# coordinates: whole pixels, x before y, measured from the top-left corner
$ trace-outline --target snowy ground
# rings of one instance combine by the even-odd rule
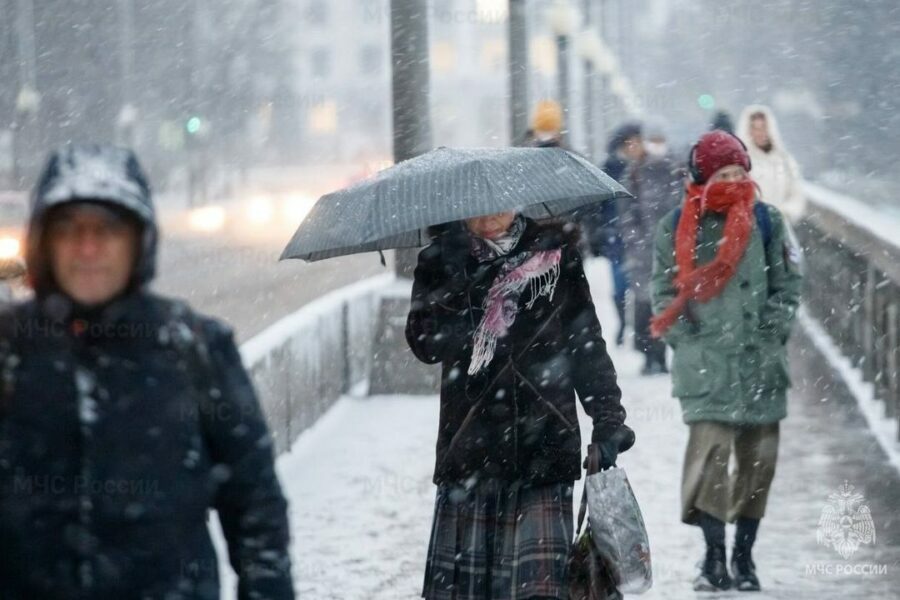
[[[279,459],[278,468],[291,505],[294,573],[300,599],[399,600],[419,598],[435,488],[430,481],[438,416],[437,397],[375,397],[343,399]],[[868,430],[855,405],[813,368],[796,372],[797,390],[792,396],[791,416],[783,423],[781,457],[767,517],[762,526],[756,552],[758,568],[765,592],[754,597],[767,599],[896,598],[900,587],[900,477]],[[671,398],[668,377],[643,378],[638,375],[641,359],[634,351],[612,347],[611,351],[620,376],[629,423],[637,432],[637,445],[621,458],[643,510],[651,542],[655,583],[645,598],[667,600],[696,597],[689,584],[703,547],[698,530],[679,523],[679,480],[686,434],[677,401]],[[817,523],[830,495],[844,480],[857,487],[870,507],[877,534],[876,544],[862,547],[847,561],[833,550],[816,544]],[[615,321],[608,291],[609,274],[603,262],[589,264],[589,276],[605,330],[613,331]],[[799,349],[796,361],[808,360],[817,368],[827,368]],[[742,594],[731,592],[700,597],[733,598]]]

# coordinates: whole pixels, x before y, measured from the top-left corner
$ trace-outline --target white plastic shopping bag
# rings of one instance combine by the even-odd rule
[[[642,594],[652,587],[652,574],[649,541],[640,508],[623,469],[613,467],[586,477],[589,522],[594,543],[597,550],[610,568],[619,591],[628,594]]]

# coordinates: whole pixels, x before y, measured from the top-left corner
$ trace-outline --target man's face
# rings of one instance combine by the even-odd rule
[[[770,137],[766,119],[763,117],[756,117],[751,119],[750,130],[751,139],[756,146],[760,148],[766,148],[770,143]]]
[[[48,226],[47,237],[51,266],[55,280],[63,292],[81,305],[93,306],[105,303],[124,291],[130,280],[137,255],[138,231],[135,226],[107,209],[89,204],[77,204],[60,209],[62,214],[55,215]]]
[[[622,154],[629,160],[638,160],[644,156],[644,150],[642,136],[632,136],[625,140],[622,147]]]

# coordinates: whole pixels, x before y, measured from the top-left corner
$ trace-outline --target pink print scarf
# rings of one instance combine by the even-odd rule
[[[489,365],[493,359],[498,340],[507,335],[519,312],[519,302],[522,294],[527,288],[531,292],[525,308],[529,310],[540,297],[547,296],[552,300],[560,274],[561,249],[545,251],[527,252],[508,258],[501,268],[489,291],[484,303],[484,315],[474,335],[474,346],[472,358],[468,371],[468,375],[476,375]]]

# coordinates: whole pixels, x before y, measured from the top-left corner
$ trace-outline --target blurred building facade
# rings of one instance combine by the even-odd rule
[[[270,161],[293,154],[291,137],[299,130],[291,106],[296,104],[289,74],[294,71],[296,29],[293,0],[152,0],[69,0],[64,4],[35,0],[0,0],[0,173],[0,187],[27,187],[48,150],[69,140],[115,142],[136,147],[154,174],[164,174],[189,159],[240,165],[250,159],[259,160],[259,151],[271,151]]]
[[[239,171],[258,164],[281,165],[335,161],[381,161],[391,156],[390,0],[68,0],[63,4],[39,0],[0,0],[0,188],[27,187],[49,148],[69,140],[115,141],[136,147],[158,182],[184,166],[199,162]],[[896,179],[891,166],[899,148],[895,132],[900,124],[900,5],[890,0],[733,0],[528,0],[529,102],[558,97],[558,36],[546,12],[563,3],[576,13],[573,37],[580,35],[584,10],[592,9],[597,30],[616,57],[617,69],[629,81],[643,114],[666,118],[675,142],[687,143],[706,127],[715,110],[728,109],[735,117],[743,105],[759,101],[774,106],[787,141],[809,174],[839,168],[868,177]],[[434,144],[465,146],[508,144],[507,55],[508,0],[429,0]],[[571,40],[570,120],[572,146],[583,151],[584,84],[576,40]],[[594,106],[599,138],[629,114],[613,101],[615,82],[597,77]]]

